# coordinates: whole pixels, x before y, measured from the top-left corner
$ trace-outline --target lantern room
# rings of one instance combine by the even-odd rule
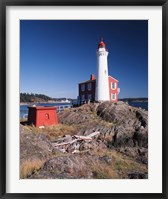
[[[58,120],[56,111],[56,107],[52,106],[54,107],[40,106],[30,106],[32,107],[28,107],[28,124],[32,124],[37,127],[45,126],[56,125],[58,124]]]

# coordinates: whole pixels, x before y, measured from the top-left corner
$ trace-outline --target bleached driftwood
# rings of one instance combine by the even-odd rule
[[[93,137],[101,133],[98,131],[96,132],[94,132],[86,136],[89,137]]]
[[[97,131],[98,132],[94,132],[86,136],[83,136],[75,135],[73,136],[79,139],[86,140],[92,140],[92,136],[93,137],[101,133]]]
[[[84,150],[82,151],[74,149],[76,150],[72,151],[72,154],[79,154],[88,152],[90,150]]]
[[[55,147],[65,145],[71,144],[79,140],[80,139],[76,139],[68,142],[57,143],[53,143],[54,148]]]
[[[92,140],[92,138],[91,137],[83,136],[74,135],[74,137],[75,137],[81,140]]]
[[[56,147],[62,146],[65,145],[71,144],[80,140],[90,140],[91,142],[92,138],[93,137],[101,133],[99,132],[94,132],[86,136],[73,135],[75,136],[73,137],[77,138],[68,142],[57,143],[53,143],[53,146]]]

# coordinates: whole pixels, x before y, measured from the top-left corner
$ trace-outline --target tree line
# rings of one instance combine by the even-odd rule
[[[20,93],[20,102],[40,102],[52,100],[52,98],[43,94],[39,94],[29,93],[31,94],[27,93]]]
[[[141,97],[139,98],[126,98],[120,99],[122,101],[127,102],[125,101],[130,102],[147,102],[148,100],[149,99],[145,97]]]

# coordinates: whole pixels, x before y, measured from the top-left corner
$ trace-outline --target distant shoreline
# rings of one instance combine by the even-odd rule
[[[122,98],[124,99],[119,99],[119,101],[128,102],[142,102],[140,103],[144,102],[148,102],[148,98]]]
[[[120,100],[118,101],[129,102],[135,102],[144,103],[144,102],[148,103],[148,100],[127,100],[129,101],[125,100]]]
[[[69,104],[72,102],[68,102],[64,101],[66,102],[56,101],[54,102],[20,102],[20,105],[28,105],[41,104]]]
[[[65,103],[69,104],[73,102],[69,101],[69,102],[66,101],[54,101],[50,102],[20,102],[20,105],[28,105],[39,104],[43,104],[41,103],[46,104],[57,104],[55,103],[60,104],[67,104]],[[148,104],[148,99],[143,100],[137,99],[138,100],[134,99],[119,99],[119,101],[128,102],[141,102],[139,103],[147,102]]]

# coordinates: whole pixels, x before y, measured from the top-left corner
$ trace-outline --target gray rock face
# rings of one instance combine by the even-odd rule
[[[123,178],[137,179],[141,179],[147,178],[147,173],[146,173],[148,161],[148,112],[141,109],[132,107],[123,102],[114,103],[110,102],[102,102],[104,103],[86,104],[82,106],[65,110],[58,114],[59,123],[75,127],[75,134],[71,135],[65,135],[57,137],[52,142],[48,140],[46,135],[40,133],[36,134],[28,133],[30,132],[24,133],[24,128],[21,128],[21,161],[28,157],[29,158],[37,157],[46,160],[44,164],[40,169],[31,175],[29,175],[29,178],[49,179],[62,178],[74,179],[102,177],[103,179],[105,173],[109,173],[109,176],[115,177],[114,173],[110,173],[111,169],[117,170],[119,177],[123,171],[121,169],[131,165],[135,163],[135,168],[139,168],[138,163],[144,168],[140,171],[135,169],[130,170],[128,169],[129,173],[126,172],[123,176]],[[96,132],[101,132],[89,140],[86,139],[87,137]],[[60,155],[55,157],[54,154],[59,151]],[[123,156],[118,158],[115,152]],[[125,156],[128,162],[123,166],[125,160]],[[98,165],[102,165],[95,171],[94,170]],[[130,159],[134,159],[132,163],[129,163]],[[85,137],[85,139],[80,139],[77,137]],[[103,173],[103,176],[101,171],[106,168]],[[75,139],[79,140],[74,142]]]
[[[112,159],[106,155],[107,156],[103,156],[99,158],[99,159],[105,163],[110,164],[112,163]]]
[[[126,103],[120,101],[116,103],[108,102],[99,103],[93,104],[86,104],[80,107],[67,110],[59,114],[58,116],[61,123],[69,124],[73,124],[78,126],[78,134],[83,135],[87,135],[95,131],[100,131],[100,135],[97,137],[96,141],[98,141],[105,145],[109,148],[115,148],[123,153],[147,164],[148,156],[148,112],[144,110],[130,106]],[[140,152],[140,150],[144,150],[144,154],[138,152],[138,148]],[[94,148],[93,146],[98,146],[93,144],[90,148]],[[134,154],[134,156],[131,155]]]
[[[129,173],[128,176],[129,179],[148,179],[148,174],[146,173],[142,173],[137,172],[133,173]]]
[[[123,102],[117,103],[106,102],[101,104],[97,107],[97,115],[101,117],[104,120],[110,122],[115,126],[114,129],[114,134],[113,143],[115,147],[127,146],[131,147],[138,146],[147,148],[148,146],[148,115],[147,111],[146,111],[132,107]]]
[[[20,137],[20,160],[21,162],[25,160],[25,159],[30,160],[37,159],[35,158],[43,159],[50,158],[52,154],[52,150],[53,152],[55,150],[51,143],[48,140],[44,134],[32,134],[30,131],[28,134],[27,130],[23,129],[23,128],[21,125],[20,127],[21,132]]]
[[[98,104],[87,104],[80,107],[68,110],[59,114],[59,122],[67,124],[79,124],[79,134],[85,135],[92,132],[97,131],[101,132],[99,139],[103,140],[107,145],[117,147],[134,147],[138,146],[148,148],[148,112],[144,110],[132,107],[127,104],[123,102],[114,103],[110,102],[105,102]]]
[[[87,156],[83,155],[84,156],[76,155],[72,155],[70,156],[64,156],[58,157],[48,160],[40,170],[40,171],[36,173],[29,177],[30,178],[38,179],[46,177],[44,178],[49,179],[60,179],[64,178],[71,179],[77,178],[76,179],[86,178],[88,179],[93,177],[93,175],[90,167],[88,166],[90,165],[92,161],[91,156]]]
[[[143,147],[142,148],[140,147],[119,147],[121,148],[117,148],[117,151],[121,153],[131,157],[135,159],[137,161],[147,165],[148,163],[148,149]]]

